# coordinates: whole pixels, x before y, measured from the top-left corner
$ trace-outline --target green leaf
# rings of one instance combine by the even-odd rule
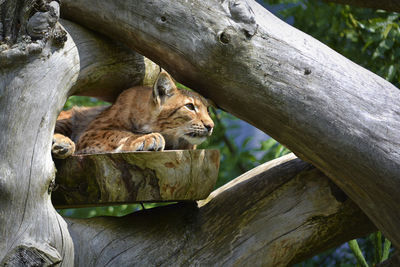
[[[387,72],[386,80],[391,81],[394,77],[396,75],[397,69],[394,65],[390,65],[388,69],[388,74]]]
[[[369,266],[366,261],[359,247],[358,243],[356,239],[355,239],[348,241],[348,244],[354,255],[359,265],[363,267],[367,267]]]
[[[354,27],[357,27],[358,26],[358,22],[357,21],[350,12],[349,14],[349,18]]]
[[[388,259],[390,251],[391,243],[391,241],[385,238],[383,252],[382,257],[380,262],[382,262]]]
[[[386,26],[385,30],[382,35],[383,35],[383,38],[386,39],[389,33],[393,26],[393,24],[390,24]]]
[[[375,259],[376,264],[382,257],[382,235],[380,231],[378,231],[373,234],[374,239],[375,257],[376,261]]]
[[[253,138],[254,137],[250,136],[246,138],[245,139],[242,144],[242,148],[245,148],[248,144]]]

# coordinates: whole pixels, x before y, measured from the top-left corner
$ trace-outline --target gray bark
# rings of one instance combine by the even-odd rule
[[[56,43],[57,35],[65,37],[65,32],[52,21],[48,23],[48,12],[36,12],[34,16],[45,25],[32,23],[28,25],[32,31],[43,26],[48,31],[44,37],[32,33],[31,38],[38,40],[34,42],[18,31],[17,21],[11,22],[6,19],[4,25],[8,30],[3,32],[4,41],[1,46],[0,59],[0,192],[0,237],[0,265],[20,266],[29,261],[46,266],[59,263],[64,259],[74,258],[72,242],[65,222],[53,208],[50,197],[51,185],[54,181],[55,169],[49,151],[56,117],[64,103],[69,89],[78,77],[79,69],[78,50],[69,35],[64,43]],[[5,1],[1,7],[3,11],[11,12],[17,2],[21,5],[21,1]],[[22,10],[16,9],[14,14],[27,20],[26,15],[33,7],[26,4]],[[57,16],[51,18],[57,20]]]
[[[62,12],[64,16],[121,41],[158,63],[180,81],[210,98],[220,107],[256,126],[292,150],[301,158],[312,163],[326,174],[349,195],[396,246],[400,246],[400,234],[398,230],[400,219],[400,144],[399,140],[400,126],[400,91],[390,83],[350,61],[309,36],[281,21],[253,1],[218,1],[214,0],[198,1],[149,1],[64,0]]]
[[[111,77],[99,79],[90,79],[99,71],[107,71],[105,62],[122,62],[118,68],[126,68],[132,71],[136,68],[141,70],[138,76],[146,78],[142,57],[140,66],[132,67],[132,58],[138,58],[137,54],[124,50],[118,53],[111,51],[99,60],[99,55],[111,46],[119,47],[109,41],[104,41],[96,35],[91,34],[79,27],[65,23],[73,35],[68,34],[56,23],[58,3],[52,2],[48,5],[36,7],[34,1],[11,1],[0,1],[0,157],[0,265],[20,266],[28,263],[48,266],[61,263],[66,266],[72,266],[74,259],[73,244],[65,222],[55,210],[51,202],[51,191],[54,185],[55,170],[50,151],[55,121],[72,87],[76,89],[81,85],[102,82],[110,83]],[[116,76],[123,82],[132,82],[132,75]],[[9,14],[15,15],[19,20],[8,19]],[[96,67],[92,62],[99,62]],[[89,43],[92,49],[86,48]]]
[[[309,164],[297,159],[292,154],[257,167],[215,191],[205,200],[194,203],[183,203],[142,211],[120,218],[67,219],[71,235],[74,241],[76,258],[75,266],[204,266],[286,266],[291,265],[311,256],[318,252],[342,243],[349,239],[365,235],[375,229],[373,225],[355,204],[323,174]]]

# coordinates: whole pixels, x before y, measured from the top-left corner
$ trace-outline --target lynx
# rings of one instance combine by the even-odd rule
[[[194,92],[177,88],[169,75],[165,72],[161,72],[152,88],[143,86],[136,87],[123,91],[119,96],[114,104],[108,107],[74,108],[70,110],[61,112],[57,120],[52,149],[53,156],[57,158],[65,158],[74,153],[79,154],[128,151],[156,151],[178,149],[192,149],[205,140],[213,131],[214,124],[208,113],[209,103],[206,99]]]

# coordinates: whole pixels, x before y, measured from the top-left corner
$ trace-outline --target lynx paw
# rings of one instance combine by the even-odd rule
[[[52,154],[54,158],[63,159],[68,157],[74,153],[75,151],[75,145],[73,141],[69,138],[63,135],[59,134],[54,134],[53,139],[52,150]]]
[[[165,146],[165,140],[163,136],[161,134],[157,133],[151,133],[140,137],[136,139],[132,142],[130,147],[131,147],[133,151],[160,151],[164,150]]]

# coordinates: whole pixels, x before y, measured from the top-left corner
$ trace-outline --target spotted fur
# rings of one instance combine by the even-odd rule
[[[57,120],[52,151],[54,157],[64,158],[74,153],[75,145],[77,154],[106,152],[135,151],[160,151],[166,149],[192,149],[211,135],[214,125],[208,113],[209,102],[199,94],[186,90],[182,90],[177,88],[169,75],[165,72],[161,72],[153,87],[136,87],[123,91],[114,104],[108,107],[76,108],[61,112]]]

